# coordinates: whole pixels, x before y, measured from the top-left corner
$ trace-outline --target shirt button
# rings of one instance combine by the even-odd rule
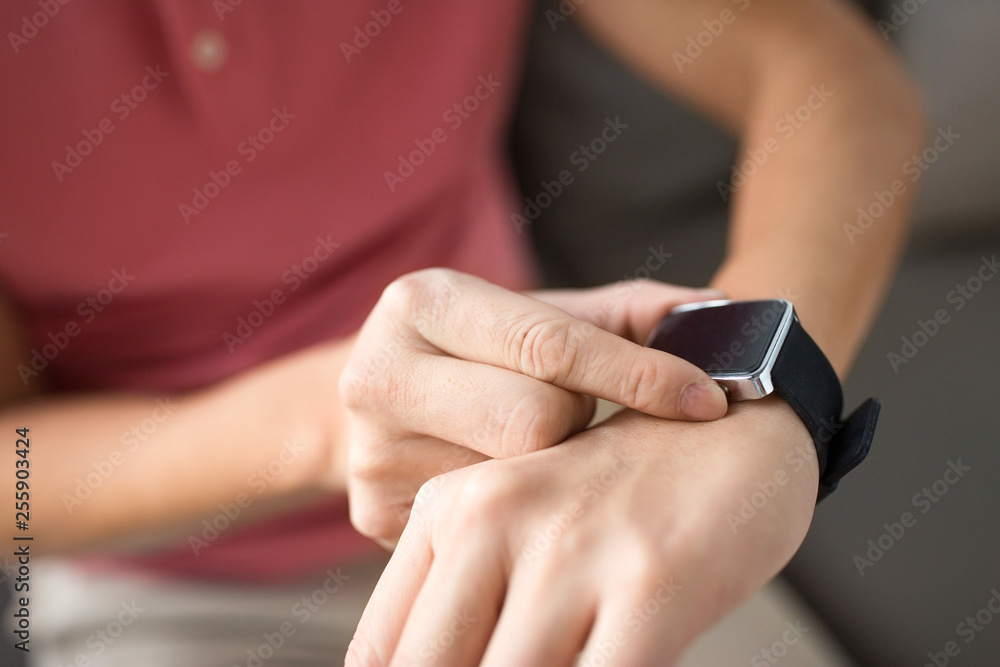
[[[190,45],[190,56],[194,66],[206,73],[215,72],[222,68],[228,59],[228,43],[225,37],[221,32],[211,29],[204,29],[195,35]]]

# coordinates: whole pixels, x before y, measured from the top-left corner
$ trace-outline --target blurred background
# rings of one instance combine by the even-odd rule
[[[805,544],[783,575],[859,665],[886,667],[929,664],[1000,665],[1000,616],[989,609],[1000,609],[1000,389],[1000,280],[982,279],[1000,269],[988,267],[1000,256],[1000,41],[1000,4],[992,0],[898,0],[863,4],[875,26],[897,47],[924,89],[930,116],[929,148],[939,130],[953,137],[946,151],[931,153],[917,183],[921,191],[912,238],[890,297],[846,386],[846,404],[853,407],[869,394],[881,397],[884,407],[871,455],[818,510]],[[727,210],[717,185],[727,182],[737,149],[734,139],[648,86],[602,52],[570,22],[549,26],[542,13],[556,5],[543,3],[536,16],[523,93],[510,143],[524,194],[533,197],[565,167],[574,149],[596,136],[605,118],[618,116],[630,127],[528,227],[550,286],[589,285],[623,280],[644,264],[651,246],[673,253],[654,279],[698,286],[707,283],[724,252]],[[916,334],[940,309],[950,318],[927,338]],[[915,524],[900,535],[895,525],[905,511],[914,514]],[[944,654],[946,643],[955,641],[958,653]],[[785,664],[821,664],[800,662],[789,654]]]

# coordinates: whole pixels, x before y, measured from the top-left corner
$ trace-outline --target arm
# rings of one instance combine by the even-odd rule
[[[673,665],[691,640],[773,577],[801,545],[813,514],[818,478],[815,448],[802,422],[779,397],[733,404],[724,419],[706,423],[684,423],[627,411],[554,447],[449,473],[434,482],[436,493],[417,496],[414,513],[425,520],[410,522],[367,607],[349,653],[348,666],[432,664],[443,654],[450,665]],[[737,0],[590,0],[577,6],[581,19],[598,37],[653,81],[738,134],[745,150],[780,142],[763,166],[736,193],[728,255],[713,284],[735,298],[791,298],[805,326],[842,376],[846,372],[883,296],[902,247],[910,193],[906,193],[853,245],[843,227],[856,222],[856,209],[900,176],[903,163],[919,147],[923,123],[918,98],[890,55],[858,18],[834,0]],[[696,60],[679,70],[672,56],[727,9],[734,18]],[[775,124],[806,102],[814,85],[833,94],[785,140]],[[739,508],[767,488],[767,501],[747,518]],[[641,341],[655,322],[641,316],[630,330]],[[455,618],[477,619],[459,637],[451,630]],[[563,298],[561,306],[576,316],[586,315]],[[450,648],[427,651],[447,635]]]
[[[30,428],[31,529],[39,552],[66,552],[124,542],[134,546],[183,537],[205,516],[244,493],[253,498],[240,520],[274,511],[327,491],[345,490],[343,464],[331,460],[331,453],[343,450],[329,442],[337,416],[336,381],[349,344],[336,343],[275,362],[200,392],[168,396],[113,393],[59,397],[29,395],[15,369],[24,351],[13,310],[0,302],[0,372],[0,479],[4,497],[13,498],[15,428]],[[286,440],[295,438],[294,458],[285,454],[283,473],[270,479],[264,490],[250,484],[252,474],[281,456]],[[0,511],[0,523],[14,526],[13,502],[4,502]]]
[[[921,100],[886,45],[853,9],[835,0],[807,0],[792,3],[769,0],[719,0],[691,2],[589,0],[579,6],[582,22],[602,41],[655,83],[739,135],[741,146],[736,165],[747,159],[747,150],[766,150],[767,160],[734,192],[728,256],[712,283],[734,298],[773,298],[780,294],[794,301],[804,325],[843,377],[859,348],[887,288],[904,243],[912,186],[862,236],[848,236],[844,225],[857,225],[858,207],[868,207],[876,190],[887,190],[902,174],[903,163],[923,146],[923,121]],[[706,30],[703,21],[719,21],[732,19],[695,60],[685,61],[688,38]],[[809,100],[816,107],[805,122],[785,119]]]
[[[389,287],[360,334],[302,351],[188,395],[168,397],[120,393],[28,397],[15,369],[26,347],[16,335],[4,337],[0,349],[0,434],[8,433],[9,445],[0,449],[0,496],[13,485],[15,428],[30,427],[32,527],[40,551],[71,551],[113,545],[141,547],[200,531],[200,521],[244,494],[253,500],[238,519],[242,521],[290,507],[323,493],[346,491],[349,434],[355,441],[352,465],[352,519],[369,535],[390,543],[399,533],[417,488],[433,474],[488,458],[556,444],[588,423],[594,402],[572,392],[583,390],[666,418],[716,418],[727,409],[723,393],[700,369],[599,330],[535,300],[453,272],[431,270],[405,276]],[[706,298],[704,291],[659,286],[648,289],[651,306],[660,313],[674,304]],[[556,331],[577,342],[576,355],[558,354],[541,333]],[[611,290],[594,290],[576,297],[584,309],[605,300]],[[12,311],[0,311],[0,328],[17,333]],[[279,460],[283,473],[262,475],[258,471]],[[523,336],[508,337],[510,323],[520,321]],[[0,519],[14,525],[13,506],[7,504]],[[453,327],[439,317],[442,310],[463,323]],[[472,334],[492,321],[498,330]],[[692,401],[685,387],[702,385]],[[156,425],[132,433],[145,420]]]

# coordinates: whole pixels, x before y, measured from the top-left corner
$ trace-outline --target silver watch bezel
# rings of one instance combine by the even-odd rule
[[[793,304],[785,299],[762,299],[782,303],[785,307],[781,315],[776,332],[759,366],[754,370],[748,373],[723,372],[704,369],[708,375],[726,388],[732,401],[754,400],[762,398],[774,392],[772,376],[773,368],[795,317]],[[684,304],[673,308],[670,314],[724,306],[740,302],[733,300],[714,300]]]

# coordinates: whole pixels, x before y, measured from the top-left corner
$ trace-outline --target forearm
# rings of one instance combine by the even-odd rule
[[[757,153],[759,164],[750,163],[732,193],[732,225],[727,259],[712,284],[736,298],[773,298],[782,294],[794,301],[804,324],[843,376],[857,351],[887,287],[902,247],[913,188],[903,171],[903,163],[922,148],[923,121],[918,96],[882,40],[853,8],[838,0],[804,0],[794,3],[766,0],[588,0],[577,12],[584,26],[653,83],[735,133],[742,143],[735,167],[742,172],[749,150]],[[895,179],[905,181],[906,191],[861,235],[845,233],[845,225],[857,225],[858,207],[869,208],[875,192],[888,190]],[[696,52],[689,44],[707,34],[711,42]],[[711,23],[716,34],[706,33]]]
[[[203,517],[220,512],[219,504],[240,504],[240,522],[328,491],[344,490],[342,467],[331,462],[331,431],[323,421],[336,418],[336,393],[319,389],[336,383],[337,354],[327,367],[310,356],[299,355],[271,364],[206,390],[179,396],[107,394],[43,399],[7,406],[0,411],[0,430],[10,443],[2,449],[0,469],[8,471],[0,487],[9,489],[13,486],[15,428],[30,428],[31,528],[40,551],[76,551],[96,546],[141,544],[185,536]],[[1,506],[6,525],[14,525],[13,502]],[[325,372],[333,373],[332,380],[322,381]]]
[[[804,52],[794,59],[791,54],[773,53],[747,117],[736,167],[739,171],[751,150],[767,158],[734,192],[728,257],[712,283],[734,298],[788,298],[794,302],[804,324],[842,377],[847,371],[864,338],[893,275],[904,241],[914,187],[901,171],[906,160],[922,149],[923,125],[919,99],[888,55],[865,33],[847,43]],[[877,192],[889,191],[897,179],[906,188],[866,230],[858,227],[858,208],[868,210]],[[786,120],[809,100],[813,105],[806,120]]]

